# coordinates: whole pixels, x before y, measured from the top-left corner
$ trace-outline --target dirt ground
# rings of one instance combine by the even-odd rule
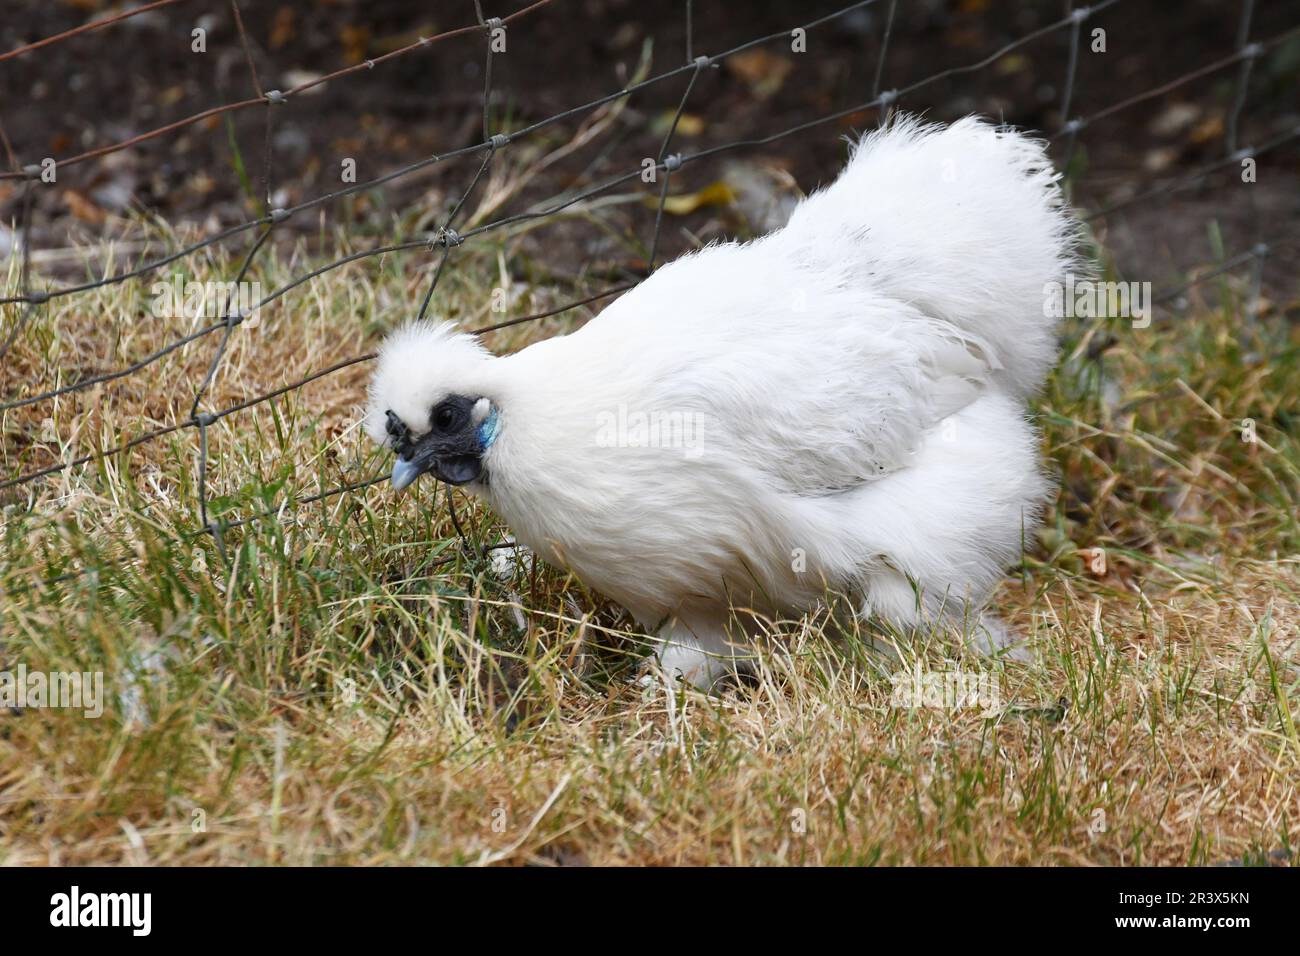
[[[253,93],[249,67],[227,3],[186,0],[0,63],[0,119],[19,164],[76,154]],[[339,188],[342,161],[355,159],[358,180],[480,141],[485,38],[473,33],[445,40],[302,94],[275,111],[270,140],[270,184],[275,204],[288,205]],[[115,217],[135,209],[202,235],[260,213],[266,112],[259,106],[207,120],[124,151],[61,170],[56,187],[38,190],[32,222],[33,262],[55,276],[84,268],[67,247],[111,233]],[[506,52],[493,58],[492,128],[513,130],[621,88],[646,53],[653,74],[687,61],[684,0],[557,0],[510,25]],[[882,0],[811,30],[806,54],[790,54],[780,42],[758,47],[699,77],[673,144],[686,153],[772,133],[871,99],[887,3]],[[1175,286],[1186,271],[1271,238],[1296,241],[1300,152],[1294,140],[1261,160],[1260,180],[1244,191],[1236,167],[1218,170],[1201,188],[1142,203],[1098,225],[1121,274]],[[1223,157],[1225,118],[1231,111],[1238,68],[1234,65],[1104,119],[1083,132],[1073,166],[1075,199],[1092,209]],[[418,38],[474,23],[474,4],[334,0],[246,3],[241,7],[261,87],[284,89],[326,72],[380,56]],[[1232,53],[1240,5],[1203,0],[1175,5],[1126,0],[1087,21],[1106,30],[1107,52],[1093,54],[1085,34],[1070,114],[1085,117]],[[663,236],[665,254],[763,225],[709,200],[708,186],[720,180],[771,193],[811,190],[834,175],[844,156],[843,137],[879,121],[871,110],[770,143],[688,166],[675,176],[672,193],[705,198],[691,211],[673,216]],[[966,65],[1064,15],[1068,3],[904,0],[898,7],[881,86],[895,89],[947,68]],[[975,111],[1047,133],[1057,132],[1069,54],[1069,30],[1058,30],[979,70],[942,80],[902,100],[901,106],[941,120]],[[684,74],[637,93],[615,126],[534,180],[505,213],[627,171],[657,152],[690,76]],[[392,215],[413,209],[446,209],[474,172],[476,156],[425,169],[349,205],[331,204],[323,215],[357,232],[392,235]],[[736,4],[693,2],[692,53],[713,53],[840,9],[840,0]],[[1300,37],[1272,48],[1254,67],[1241,125],[1241,144],[1263,142],[1300,123]],[[561,226],[534,240],[528,250],[556,272],[636,272],[645,265],[593,230]],[[94,0],[20,0],[9,4],[0,33],[0,49],[9,49],[128,7]],[[1263,41],[1298,26],[1293,4],[1259,2],[1250,36]],[[0,181],[0,256],[15,247],[20,188]],[[621,229],[645,237],[653,226],[653,209],[638,203],[621,210]],[[1295,294],[1292,271],[1274,266],[1264,276],[1275,297]],[[572,133],[584,117],[576,115],[541,134],[557,143]],[[279,232],[311,236],[322,223],[313,215]],[[506,15],[526,5],[514,0],[502,9],[486,3],[485,16]],[[206,30],[206,53],[191,50],[195,28]],[[1222,231],[1223,252],[1216,250],[1213,223]]]

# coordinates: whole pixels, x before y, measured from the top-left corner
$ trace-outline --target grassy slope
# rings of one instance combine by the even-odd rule
[[[902,651],[902,665],[868,652],[856,634],[829,641],[817,616],[781,624],[789,649],[771,654],[755,688],[714,698],[642,690],[628,684],[641,640],[615,609],[555,569],[522,567],[505,579],[463,554],[433,484],[400,498],[381,485],[228,532],[229,564],[196,528],[197,435],[191,428],[98,464],[4,493],[3,668],[104,670],[109,703],[98,721],[52,709],[0,716],[0,862],[317,863],[469,862],[712,863],[1199,863],[1260,856],[1300,839],[1297,465],[1300,326],[1270,316],[1256,329],[1241,323],[1237,287],[1226,279],[1200,289],[1194,316],[1142,331],[1115,322],[1071,327],[1068,358],[1039,405],[1062,490],[1045,529],[1000,595],[1008,617],[1032,639],[1036,665],[961,659],[938,639]],[[367,371],[363,364],[213,427],[209,471],[216,510],[232,519],[384,469],[355,426]],[[219,409],[367,349],[419,299],[427,256],[367,261],[326,274],[237,331],[207,407]],[[148,373],[3,416],[3,473],[8,477],[185,417],[216,336],[171,355]],[[130,283],[49,304],[0,369],[4,397],[122,365],[193,325],[148,315],[149,286]],[[1002,700],[997,712],[892,707],[890,674],[900,667],[960,667],[997,680]],[[465,246],[445,276],[438,305],[474,325],[490,322],[488,291],[498,280],[496,250]],[[312,264],[285,251],[261,259],[253,274],[269,290]],[[572,325],[575,313],[495,335],[492,347],[506,350]],[[475,542],[498,542],[505,529],[460,498],[460,512]],[[232,262],[195,258],[198,278],[230,276]],[[540,289],[515,314],[577,296]],[[1261,442],[1242,442],[1239,421],[1254,418]],[[1106,548],[1105,573],[1080,549]],[[41,582],[81,567],[99,568],[49,585]]]

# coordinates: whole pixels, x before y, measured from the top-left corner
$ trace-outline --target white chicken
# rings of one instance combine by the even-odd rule
[[[752,242],[715,244],[667,264],[580,329],[498,358],[450,324],[415,323],[396,331],[384,344],[370,391],[366,431],[398,453],[392,484],[401,489],[426,472],[484,497],[523,543],[623,606],[659,636],[658,660],[666,674],[705,688],[745,659],[766,618],[805,611],[831,594],[850,595],[857,612],[905,632],[937,624],[990,651],[1013,642],[986,604],[1006,565],[1017,557],[1048,489],[1024,401],[1040,386],[1056,355],[1055,320],[1045,306],[1045,288],[1074,268],[1078,225],[1064,204],[1043,143],[969,117],[946,127],[903,118],[863,139],[836,182],[801,202],[785,227]]]

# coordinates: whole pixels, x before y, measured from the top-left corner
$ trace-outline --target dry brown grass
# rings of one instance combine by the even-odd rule
[[[1032,639],[1033,665],[970,659],[936,637],[895,657],[870,650],[860,634],[828,634],[820,614],[778,625],[785,642],[768,655],[754,686],[712,697],[632,686],[642,639],[617,612],[558,570],[522,567],[505,579],[459,550],[440,495],[393,496],[381,485],[227,532],[228,564],[198,528],[194,429],[5,493],[3,667],[104,672],[108,702],[98,721],[53,708],[0,717],[0,863],[850,863],[1179,864],[1262,858],[1300,839],[1300,684],[1296,429],[1300,327],[1278,314],[1244,327],[1237,288],[1227,280],[1208,290],[1185,325],[1138,331],[1108,322],[1070,329],[1070,355],[1040,407],[1062,487],[1047,527],[1003,589],[1005,613]],[[383,469],[356,429],[367,367],[363,364],[213,426],[209,462],[215,512],[234,519]],[[219,409],[367,349],[419,299],[427,260],[413,254],[331,271],[238,330],[205,408]],[[13,476],[184,418],[217,336],[173,354],[145,374],[3,415],[4,475]],[[0,370],[0,394],[8,398],[126,363],[191,327],[187,321],[150,316],[148,284],[127,283],[47,305]],[[890,675],[918,667],[930,675],[958,668],[995,680],[1001,701],[992,711],[894,707]],[[487,320],[487,291],[500,280],[496,250],[462,248],[436,305],[473,323]],[[308,267],[305,253],[278,250],[253,270],[267,291]],[[573,324],[573,315],[501,333],[489,344],[506,350]],[[490,514],[461,506],[473,539],[486,544],[504,533]],[[208,258],[191,264],[197,278],[229,276],[232,262]],[[517,312],[563,300],[573,293],[537,287]],[[1261,442],[1241,441],[1242,418],[1254,418]],[[1105,548],[1106,571],[1094,570],[1092,548]]]

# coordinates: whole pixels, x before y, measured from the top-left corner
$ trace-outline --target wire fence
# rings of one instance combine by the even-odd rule
[[[23,165],[0,128],[10,168],[0,179],[21,181],[18,291],[0,298],[0,305],[16,307],[18,313],[0,344],[1,361],[41,308],[54,300],[137,279],[244,234],[258,230],[234,280],[241,283],[277,228],[304,211],[323,207],[460,157],[480,156],[478,167],[437,229],[343,256],[293,278],[247,309],[225,309],[219,320],[167,343],[129,365],[32,394],[0,398],[0,414],[141,373],[174,352],[207,336],[218,336],[217,347],[184,419],[142,432],[115,445],[0,480],[3,492],[130,450],[185,429],[197,432],[199,534],[211,534],[224,558],[224,532],[302,506],[348,494],[385,480],[386,475],[367,476],[234,520],[210,514],[208,436],[216,423],[376,357],[374,352],[349,357],[288,384],[222,408],[208,409],[204,402],[239,326],[261,309],[329,271],[357,261],[403,251],[426,250],[431,256],[428,283],[417,314],[424,317],[455,250],[468,242],[520,223],[550,218],[624,184],[642,181],[647,168],[639,159],[628,171],[534,208],[459,231],[457,221],[497,157],[513,145],[548,128],[680,77],[687,83],[652,165],[659,188],[645,274],[654,271],[672,176],[686,165],[705,162],[725,153],[764,145],[873,110],[881,121],[903,103],[923,108],[912,96],[941,81],[985,70],[1024,46],[1054,34],[1068,33],[1069,52],[1060,100],[1060,127],[1049,134],[1063,169],[1068,167],[1082,136],[1115,115],[1201,79],[1237,68],[1221,158],[1086,214],[1091,223],[1134,205],[1196,187],[1214,172],[1258,158],[1300,138],[1300,126],[1253,145],[1238,144],[1253,66],[1264,55],[1300,35],[1300,25],[1260,40],[1250,39],[1255,0],[1243,0],[1233,53],[1085,116],[1073,115],[1080,50],[1090,27],[1110,8],[1133,0],[1103,0],[1071,11],[968,64],[946,69],[882,91],[898,0],[860,0],[828,14],[711,54],[698,54],[692,1],[683,4],[686,62],[513,131],[493,131],[490,120],[496,39],[561,6],[553,0],[538,0],[504,17],[485,17],[481,0],[474,0],[474,23],[416,41],[378,57],[301,83],[284,91],[265,88],[252,56],[237,0],[231,0],[232,12],[255,96],[225,103],[122,140],[54,161],[55,169],[91,162],[232,111],[264,109],[266,146],[262,172],[264,214],[139,265],[90,282],[35,289],[30,264],[34,190],[40,188],[48,163]],[[473,145],[432,156],[285,208],[272,205],[273,131],[277,109],[309,89],[373,70],[395,58],[410,55],[449,38],[476,33],[484,38],[482,140]],[[870,99],[775,132],[686,153],[672,151],[678,128],[702,74],[740,53],[809,32],[867,7],[880,7],[882,19]],[[1198,284],[1232,270],[1250,268],[1251,314],[1256,308],[1263,268],[1278,239],[1265,235],[1248,248],[1181,285],[1155,294],[1154,303],[1170,303]],[[71,37],[108,28],[139,13],[192,0],[158,0],[0,54],[0,61],[33,54]],[[548,310],[501,321],[472,331],[482,334],[538,320],[613,297],[636,286],[633,280]]]

